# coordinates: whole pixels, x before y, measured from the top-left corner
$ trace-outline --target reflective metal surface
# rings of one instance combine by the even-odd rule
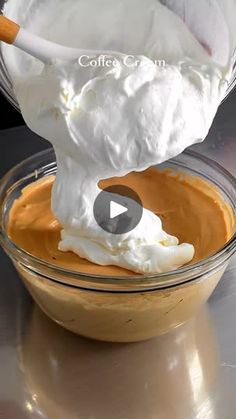
[[[0,255],[1,278],[0,283],[0,418],[7,419],[45,418],[52,419],[236,419],[236,258],[233,259],[228,270],[207,305],[201,309],[196,318],[167,335],[146,342],[134,344],[109,344],[90,341],[71,334],[50,321],[33,303],[20,281],[10,261],[1,250]],[[43,148],[48,147],[48,143],[42,141],[23,127],[0,133],[1,150],[0,161],[0,176],[9,168],[29,154]],[[224,137],[220,131],[223,126],[218,126],[217,130],[213,129],[207,141],[195,148],[219,161],[235,174],[236,139],[229,133]]]

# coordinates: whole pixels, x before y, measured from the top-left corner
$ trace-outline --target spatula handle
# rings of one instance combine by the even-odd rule
[[[14,22],[4,16],[0,16],[0,40],[10,44],[14,43],[15,40],[18,33],[20,29],[20,26]]]

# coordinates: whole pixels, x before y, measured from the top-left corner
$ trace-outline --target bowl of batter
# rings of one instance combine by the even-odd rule
[[[51,0],[47,2],[7,0],[2,12],[34,35],[64,46],[76,48],[76,58],[63,60],[53,54],[41,61],[9,45],[1,45],[1,85],[8,97],[20,110],[29,128],[52,144],[54,150],[34,156],[12,170],[2,181],[2,243],[35,300],[46,313],[61,325],[84,336],[107,341],[137,341],[156,336],[187,320],[210,295],[222,275],[235,246],[235,181],[220,167],[202,157],[191,153],[180,154],[189,146],[205,139],[220,103],[233,86],[235,74],[235,26],[231,16],[236,14],[235,0],[227,0],[227,7],[217,0],[211,2],[188,0],[171,1],[167,0],[123,0],[118,3],[114,0]],[[113,186],[129,187],[140,199],[142,209],[138,223],[127,231],[116,229],[117,219],[112,228],[103,228],[104,207],[95,211],[99,196]],[[135,202],[127,196],[127,206]],[[131,221],[127,212],[126,226]]]
[[[126,342],[144,340],[166,332],[191,318],[202,304],[206,302],[221,278],[236,247],[235,232],[235,179],[216,163],[196,153],[186,152],[164,164],[139,173],[132,173],[116,181],[128,185],[138,192],[145,206],[160,216],[165,229],[171,234],[176,234],[182,242],[193,243],[195,250],[195,255],[191,262],[178,269],[156,275],[141,275],[117,266],[100,266],[79,257],[72,252],[63,252],[57,249],[61,227],[51,210],[51,192],[57,168],[53,150],[49,149],[26,160],[11,170],[1,181],[1,244],[11,259],[27,288],[37,303],[45,313],[60,325],[83,336],[105,341]],[[100,187],[106,187],[108,181]]]

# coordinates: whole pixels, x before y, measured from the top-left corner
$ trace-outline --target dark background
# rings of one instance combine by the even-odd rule
[[[0,129],[3,129],[21,125],[25,124],[19,112],[15,110],[11,104],[6,100],[4,96],[0,93]]]

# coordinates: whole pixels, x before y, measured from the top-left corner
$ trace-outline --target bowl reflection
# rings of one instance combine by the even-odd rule
[[[51,419],[143,419],[172,418],[179,419],[202,418],[214,419],[214,414],[209,395],[217,374],[218,352],[207,307],[203,308],[195,318],[174,330],[170,333],[148,341],[129,344],[118,344],[98,342],[79,337],[68,332],[55,324],[35,306],[30,324],[21,349],[21,359],[29,394],[28,406],[37,416]]]

